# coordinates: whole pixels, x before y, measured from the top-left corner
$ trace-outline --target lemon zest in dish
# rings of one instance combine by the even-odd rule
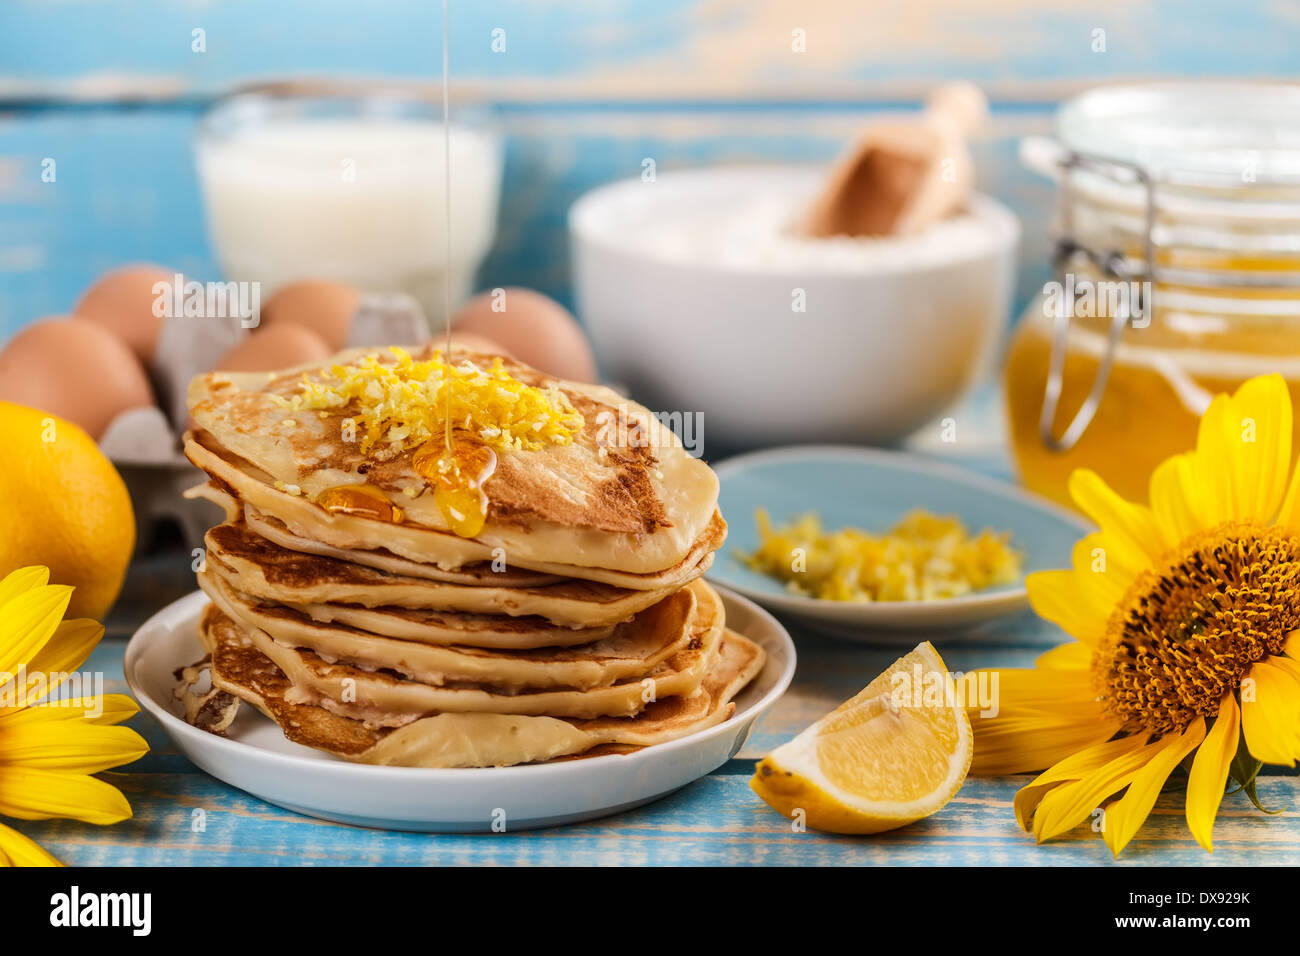
[[[776,528],[763,508],[756,511],[760,545],[753,553],[740,556],[747,566],[785,582],[790,593],[827,600],[858,602],[936,600],[961,596],[991,586],[1016,582],[1022,571],[1022,555],[1009,546],[1010,534],[986,529],[972,536],[956,517],[937,516],[921,509],[909,512],[886,535],[876,535],[851,527],[825,532],[820,517],[812,512]]]
[[[430,359],[418,361],[400,347],[389,348],[396,361],[382,361],[379,354],[365,355],[350,365],[335,364],[313,378],[305,373],[296,396],[277,399],[287,410],[347,410],[357,425],[361,451],[367,454],[382,444],[395,451],[413,448],[444,434],[447,422],[491,448],[502,451],[529,450],[570,443],[585,421],[561,390],[528,385],[511,376],[498,357],[485,369],[467,360],[456,364],[447,363],[438,351]]]

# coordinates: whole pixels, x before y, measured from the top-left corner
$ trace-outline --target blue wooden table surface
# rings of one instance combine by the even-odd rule
[[[755,760],[857,692],[904,651],[903,646],[849,644],[794,627],[799,666],[791,689],[755,728],[742,752],[714,773],[653,804],[615,817],[541,831],[475,835],[436,835],[379,831],[314,820],[260,801],[201,772],[175,750],[152,717],[140,714],[130,722],[151,742],[151,752],[123,773],[112,775],[135,809],[134,819],[105,829],[64,821],[20,824],[22,829],[71,865],[221,865],[580,864],[958,865],[1294,865],[1300,862],[1300,777],[1261,777],[1258,796],[1276,815],[1261,814],[1240,793],[1225,797],[1215,832],[1215,853],[1207,855],[1192,839],[1184,822],[1181,795],[1163,794],[1146,826],[1117,861],[1087,826],[1041,847],[1015,825],[1011,799],[1028,777],[969,778],[956,798],[932,818],[892,833],[859,839],[793,830],[788,820],[769,809],[747,785]],[[151,611],[193,589],[189,550],[178,548],[138,559],[105,636],[86,668],[104,673],[108,692],[127,692],[121,669],[125,641]],[[969,633],[923,635],[933,641],[951,670],[965,672],[981,666],[1026,666],[1046,648],[1064,639],[1058,629],[1027,612]],[[968,421],[962,454],[949,449],[948,456],[974,470],[1005,476],[991,391],[983,390],[956,412]]]
[[[110,775],[128,797],[136,813],[132,820],[105,829],[66,821],[20,824],[20,828],[69,864],[113,866],[499,864],[608,865],[766,864],[771,865],[1113,865],[1103,841],[1085,826],[1053,843],[1039,846],[1016,826],[1011,801],[1023,778],[969,778],[957,797],[934,817],[893,833],[857,838],[793,831],[788,820],[769,809],[747,786],[754,760],[857,691],[899,654],[898,648],[852,646],[798,633],[799,669],[792,690],[756,728],[743,752],[714,773],[653,804],[618,816],[549,830],[477,835],[436,835],[369,830],[307,818],[256,799],[204,774],[176,752],[153,719],[140,714],[130,723],[148,738],[153,751],[123,773]],[[1287,808],[1274,817],[1257,812],[1242,793],[1225,798],[1215,833],[1215,853],[1206,855],[1187,832],[1180,797],[1163,795],[1145,828],[1120,857],[1118,864],[1294,865],[1300,861],[1300,782],[1294,777],[1262,777],[1258,791],[1264,806]],[[1022,620],[970,646],[936,637],[948,667],[961,671],[988,664],[1026,665],[1040,649],[1021,643],[1051,636],[1034,621]],[[122,639],[103,642],[87,666],[105,673],[108,690],[126,691],[121,675]]]

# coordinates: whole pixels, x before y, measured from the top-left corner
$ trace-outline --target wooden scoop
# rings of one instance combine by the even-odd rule
[[[981,91],[970,83],[954,83],[938,88],[927,101],[927,108],[920,116],[885,120],[871,126],[857,144],[836,163],[825,186],[793,231],[811,237],[913,235],[964,206],[974,184],[973,166],[965,140],[982,125],[987,115],[987,102]]]

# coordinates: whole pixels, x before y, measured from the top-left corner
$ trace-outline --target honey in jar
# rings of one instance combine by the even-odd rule
[[[1231,391],[1258,374],[1281,373],[1300,400],[1300,86],[1229,84],[1111,88],[1088,93],[1063,107],[1054,164],[1061,198],[1056,279],[1028,309],[1015,332],[1004,368],[1004,387],[1013,453],[1024,485],[1068,505],[1067,478],[1076,467],[1092,468],[1126,499],[1146,501],[1150,475],[1165,457],[1194,448],[1199,418],[1214,394]],[[1069,314],[1062,318],[1058,292],[1067,282],[1077,290],[1125,290],[1127,297],[1096,293],[1087,304],[1071,297]],[[1042,149],[1024,151],[1031,165],[1042,167]]]

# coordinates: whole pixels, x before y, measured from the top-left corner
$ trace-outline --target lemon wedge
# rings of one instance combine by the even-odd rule
[[[830,832],[860,834],[880,832],[906,825],[937,812],[957,793],[969,770],[973,752],[972,731],[962,700],[940,656],[927,641],[894,663],[859,693],[760,761],[750,785],[773,809],[812,828]]]

